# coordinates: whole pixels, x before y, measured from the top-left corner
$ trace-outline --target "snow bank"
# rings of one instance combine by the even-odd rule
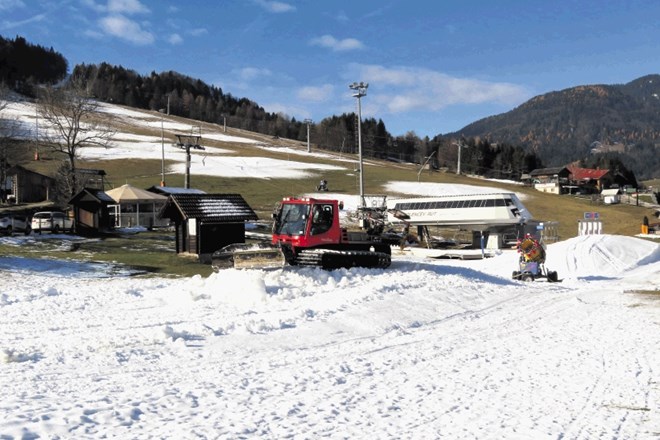
[[[562,276],[583,279],[610,278],[624,276],[637,268],[656,263],[660,260],[658,245],[652,242],[632,237],[605,235],[585,235],[566,240],[549,246],[547,254],[547,266],[559,272]]]

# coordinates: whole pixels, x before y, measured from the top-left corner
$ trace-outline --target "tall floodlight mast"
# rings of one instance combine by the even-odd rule
[[[459,175],[461,174],[461,151],[463,148],[467,148],[467,146],[463,145],[462,142],[458,143],[454,142],[452,144],[458,147],[458,157],[456,174]]]
[[[349,88],[354,91],[353,97],[357,98],[358,120],[358,145],[359,167],[358,166],[359,181],[360,206],[365,207],[364,190],[362,148],[361,123],[361,98],[367,95],[368,82],[367,84],[362,82],[358,83],[355,82],[349,85]]]
[[[304,122],[306,124],[307,128],[307,152],[309,153],[311,152],[310,135],[310,125],[311,125],[313,121],[312,120],[308,118],[309,119],[305,119]]]

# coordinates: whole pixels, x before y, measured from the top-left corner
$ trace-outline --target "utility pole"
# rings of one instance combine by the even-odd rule
[[[204,150],[205,148],[200,145],[201,136],[187,135],[177,135],[178,141],[177,145],[186,152],[186,168],[184,186],[185,190],[190,188],[190,178],[191,156],[190,150],[195,149]]]
[[[310,119],[305,119],[304,122],[306,123],[307,127],[307,152],[309,153],[311,152],[310,139],[310,125],[312,122],[312,120]]]
[[[35,147],[34,160],[37,161],[39,160],[39,120],[38,105],[36,105],[35,108],[35,117],[36,115],[35,124]]]
[[[162,156],[161,165],[161,180],[160,184],[161,188],[166,186],[164,174],[164,128],[163,111],[164,109],[158,110],[161,114],[161,152]]]
[[[436,152],[437,151],[433,151],[428,157],[421,167],[418,173],[418,182],[420,181],[420,177],[422,172],[428,163]]]
[[[354,90],[353,97],[357,98],[358,118],[358,145],[359,165],[358,169],[359,175],[359,182],[360,204],[361,207],[365,207],[364,190],[363,167],[362,152],[361,121],[361,98],[367,95],[366,91],[368,87],[368,83],[357,83],[355,82],[349,85],[350,89]]]
[[[460,143],[454,143],[452,144],[458,147],[458,158],[457,169],[456,174],[459,175],[461,174],[461,152],[462,148],[464,148],[467,146],[463,146],[462,143],[458,142]]]

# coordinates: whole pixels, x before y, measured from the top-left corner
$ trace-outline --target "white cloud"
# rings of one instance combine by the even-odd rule
[[[106,4],[100,3],[96,3],[96,0],[80,0],[81,3],[95,11],[101,13],[124,14],[128,15],[140,13],[150,13],[150,10],[138,0],[108,0]]]
[[[293,114],[298,119],[312,118],[310,112],[306,109],[299,106],[288,104],[283,104],[279,102],[266,102],[263,104],[260,103],[266,112],[272,113],[285,116],[290,118]]]
[[[354,64],[352,69],[357,71],[357,77],[376,85],[380,87],[379,93],[371,95],[381,106],[385,106],[391,113],[399,113],[414,110],[423,110],[438,111],[451,105],[464,104],[475,104],[494,103],[511,105],[519,103],[529,98],[529,91],[522,87],[514,84],[501,82],[490,82],[468,78],[459,78],[427,69],[412,67],[398,67],[392,68],[376,65],[360,65]]]
[[[208,34],[208,30],[205,28],[196,28],[198,29],[193,29],[188,31],[188,34],[196,37]]]
[[[309,102],[323,102],[327,100],[334,95],[334,88],[331,84],[326,84],[319,87],[309,86],[300,88],[296,94],[298,99]]]
[[[19,0],[0,0],[0,11],[4,10],[8,10],[25,7],[25,5],[23,1]]]
[[[335,18],[338,22],[345,23],[349,22],[349,18],[345,11],[341,10],[335,17]]]
[[[80,3],[95,11],[100,13],[104,13],[107,12],[107,7],[104,5],[98,4],[93,0],[80,0]]]
[[[111,35],[138,45],[147,45],[153,43],[155,39],[152,33],[142,29],[140,24],[121,15],[110,15],[99,20],[100,27],[106,34]]]
[[[356,50],[364,48],[364,46],[358,39],[350,38],[339,40],[332,36],[327,34],[320,37],[315,38],[310,40],[310,44],[331,49],[334,51],[341,51]]]
[[[11,21],[2,21],[0,24],[0,30],[4,30],[16,28],[19,28],[25,25],[32,23],[40,22],[46,19],[46,14],[40,14],[33,16],[21,21],[9,22]]]
[[[138,0],[108,0],[108,12],[112,13],[123,14],[148,13],[151,11]]]
[[[174,33],[168,38],[168,42],[173,45],[177,45],[183,43],[183,39],[178,33]]]
[[[277,1],[259,0],[255,0],[255,3],[270,12],[277,13],[290,12],[296,10],[295,6],[291,5],[287,3]]]
[[[252,80],[258,77],[269,76],[273,73],[269,69],[263,68],[250,67],[246,67],[239,70],[237,72],[241,80],[248,81]]]

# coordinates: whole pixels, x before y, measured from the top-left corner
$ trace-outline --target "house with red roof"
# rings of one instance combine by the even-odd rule
[[[569,165],[566,167],[570,173],[569,179],[571,183],[581,189],[585,189],[594,192],[599,192],[608,187],[612,184],[613,178],[608,169],[595,169],[581,168],[574,165]]]

